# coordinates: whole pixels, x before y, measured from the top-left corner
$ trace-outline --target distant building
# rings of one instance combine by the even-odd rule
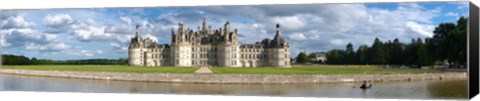
[[[139,25],[137,27],[137,31],[135,37],[131,39],[129,46],[129,65],[136,66],[215,66],[238,67],[257,67],[261,66],[278,67],[290,67],[290,45],[282,38],[279,24],[276,25],[277,30],[273,40],[269,39],[268,38],[254,44],[238,44],[238,29],[230,30],[230,24],[227,20],[223,28],[212,30],[211,26],[207,26],[205,19],[203,20],[202,27],[195,31],[189,28],[184,28],[184,23],[179,23],[179,28],[175,31],[172,27],[171,40],[171,44],[158,44],[149,38],[143,39],[138,32]]]
[[[316,52],[312,54],[315,54],[314,57],[311,57],[311,62],[322,62],[322,63],[326,61],[327,60],[326,53],[324,52]]]

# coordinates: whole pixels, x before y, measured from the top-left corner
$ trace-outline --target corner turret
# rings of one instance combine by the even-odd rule
[[[285,41],[284,40],[281,36],[280,28],[280,24],[278,23],[277,22],[276,29],[276,34],[273,40],[272,41],[272,42],[271,46],[275,48],[279,48],[284,46],[282,45]]]

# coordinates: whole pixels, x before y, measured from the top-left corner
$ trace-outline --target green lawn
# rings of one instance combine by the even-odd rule
[[[216,74],[365,74],[383,74],[406,73],[436,73],[445,72],[447,71],[435,70],[423,70],[419,69],[413,70],[406,70],[382,69],[382,66],[376,65],[348,65],[350,66],[342,65],[293,65],[292,68],[263,67],[249,68],[238,68],[218,67],[214,67],[210,69]],[[15,66],[10,66],[2,66],[2,68],[13,69],[20,69],[43,70],[57,70],[80,71],[91,71],[114,72],[143,72],[168,73],[193,73],[199,68],[191,67],[175,67],[171,66],[153,67],[134,66],[118,65],[37,65]]]
[[[92,71],[113,72],[144,72],[169,73],[194,73],[194,71],[198,68],[192,67],[166,67],[168,66],[160,67],[146,67],[136,66],[116,65],[28,65],[24,66],[2,66],[2,68],[13,69],[21,69],[42,70],[59,70],[80,71]]]
[[[340,68],[357,69],[382,69],[383,67],[383,65],[334,65],[318,64],[313,64],[307,65],[299,64],[295,64],[291,66],[293,67],[291,68],[334,68],[338,69]]]
[[[284,68],[268,67],[246,68],[226,68],[222,67],[212,68],[212,71],[217,74],[389,74],[404,73],[402,74],[409,73],[437,73],[444,72],[446,71],[436,70],[422,70],[418,69],[402,70],[396,69],[398,70],[388,69],[382,69],[382,66],[376,65],[348,65],[350,66],[342,65],[293,65],[292,68]]]

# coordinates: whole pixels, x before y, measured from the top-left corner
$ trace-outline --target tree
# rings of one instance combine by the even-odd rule
[[[76,65],[127,65],[128,63],[128,59],[124,58],[116,59],[95,59],[75,60],[55,60],[42,59],[38,59],[34,57],[30,59],[29,58],[24,56],[10,55],[2,55],[2,61],[3,65],[48,65],[57,64]]]
[[[357,50],[356,56],[358,60],[358,63],[361,64],[368,64],[367,59],[368,55],[367,51],[368,52],[369,47],[366,45],[361,45]]]
[[[438,60],[443,60],[447,59],[448,54],[447,56],[446,52],[447,54],[449,50],[449,47],[445,47],[448,46],[450,40],[448,40],[448,33],[455,29],[455,24],[453,23],[441,23],[440,25],[435,28],[433,32],[434,34],[434,35],[431,40],[433,47],[434,48],[431,50],[436,50],[432,52],[434,52],[435,56],[434,58]]]
[[[355,56],[355,52],[353,48],[353,45],[350,43],[348,43],[346,47],[346,56],[344,58],[346,59],[342,59],[347,63],[345,64],[351,64],[356,63],[354,61],[355,57],[353,56]]]
[[[465,67],[466,63],[467,53],[467,48],[466,44],[467,36],[467,18],[466,18],[462,16],[462,18],[461,16],[457,22],[457,24],[456,29],[450,33],[453,41],[455,50],[452,50],[452,56],[453,57],[449,58],[455,61],[455,67]]]
[[[433,56],[434,60],[447,60],[449,64],[449,67],[460,67],[465,65],[466,61],[466,39],[467,18],[463,17],[460,17],[458,21],[456,26],[455,23],[442,23],[437,26],[434,31],[434,35],[431,39],[427,39],[432,43],[430,44],[429,45],[428,50],[434,50],[433,52]]]
[[[431,64],[431,59],[428,54],[427,47],[427,45],[425,44],[419,44],[417,51],[416,49],[416,53],[415,56],[416,54],[418,58],[417,63],[417,65],[421,66],[425,66],[426,65]]]
[[[328,51],[326,55],[327,59],[326,63],[333,64],[343,64],[345,63],[344,59],[345,55],[345,51],[338,49],[335,49]]]
[[[307,53],[301,52],[297,55],[296,59],[297,61],[297,63],[303,64],[309,62],[309,59],[307,55],[305,54]]]
[[[311,59],[315,57],[316,57],[316,53],[310,53],[308,56],[309,59]]]
[[[31,60],[31,64],[38,64],[37,60],[34,56]]]
[[[403,52],[404,50],[402,42],[401,44],[398,38],[395,38],[392,44],[391,43],[390,56],[391,57],[390,60],[391,58],[390,64],[395,64],[397,65],[402,64],[403,59],[404,60]]]
[[[369,63],[376,64],[385,64],[386,62],[386,54],[385,49],[382,42],[377,38],[375,38],[374,42],[371,48],[368,53],[370,57],[369,58]]]

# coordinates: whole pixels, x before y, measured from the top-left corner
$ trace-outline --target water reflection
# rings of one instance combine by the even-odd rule
[[[395,98],[418,99],[467,99],[467,83],[466,79],[456,80],[427,81],[375,83],[372,89],[364,90],[354,87],[361,84],[348,83],[336,84],[208,84],[176,83],[141,82],[117,81],[101,80],[79,79],[48,77],[26,76],[2,74],[1,77],[1,83],[3,87],[3,90],[16,91],[42,91],[65,92],[85,92],[108,93],[150,93],[173,94],[197,94],[230,95],[263,96],[281,96],[304,97],[345,97],[368,98]]]

